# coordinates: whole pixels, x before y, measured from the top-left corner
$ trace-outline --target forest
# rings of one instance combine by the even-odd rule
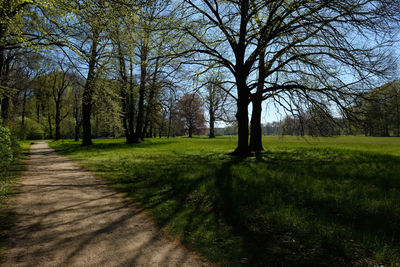
[[[398,181],[400,122],[400,94],[399,61],[400,0],[394,0],[263,0],[0,0],[0,217],[8,219],[0,227],[0,253],[6,232],[13,224],[6,202],[13,192],[12,186],[25,170],[34,170],[35,160],[51,169],[51,157],[46,164],[46,153],[67,163],[76,162],[136,203],[154,218],[156,226],[169,233],[209,262],[228,266],[347,265],[362,266],[395,265],[400,263],[398,201],[399,185]],[[47,175],[43,172],[34,186],[45,188],[39,181]],[[68,166],[60,167],[62,171],[75,167]]]

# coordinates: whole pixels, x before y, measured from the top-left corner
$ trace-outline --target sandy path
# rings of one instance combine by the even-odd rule
[[[69,159],[59,155],[45,143],[39,143],[31,146],[31,154],[27,162],[28,168],[21,180],[20,187],[21,192],[12,204],[17,214],[17,221],[9,243],[5,261],[1,266],[202,266],[206,265],[181,246],[178,242],[167,240],[147,217],[125,201],[115,192]]]

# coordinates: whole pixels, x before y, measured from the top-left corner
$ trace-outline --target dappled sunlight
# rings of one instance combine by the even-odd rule
[[[118,192],[109,189],[108,184],[100,181],[76,164],[58,155],[44,143],[33,145],[28,163],[28,169],[21,181],[19,188],[20,192],[13,203],[16,216],[15,225],[11,231],[5,264],[9,266],[17,263],[24,267],[33,265],[48,266],[60,265],[65,266],[87,264],[99,266],[165,265],[198,266],[204,265],[177,242],[167,239],[165,235],[156,228],[150,218],[139,208],[128,201],[123,199]]]

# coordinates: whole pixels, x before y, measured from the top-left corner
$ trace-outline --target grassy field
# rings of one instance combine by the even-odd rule
[[[188,247],[216,263],[231,266],[247,265],[252,266],[278,265],[331,266],[356,265],[362,266],[379,264],[400,265],[400,138],[344,137],[320,138],[264,137],[265,152],[256,158],[241,159],[225,155],[235,149],[236,137],[223,137],[212,140],[205,138],[174,138],[150,139],[138,145],[125,145],[123,139],[94,139],[95,146],[83,147],[73,141],[51,142],[50,145],[66,156],[74,159],[106,180],[115,188],[126,193],[134,201],[154,217],[159,226],[181,240]]]
[[[14,151],[15,155],[14,161],[12,163],[9,171],[0,170],[0,264],[2,260],[2,253],[5,248],[4,246],[4,242],[7,237],[7,233],[12,226],[13,225],[14,217],[13,211],[9,209],[8,205],[8,201],[11,196],[16,193],[13,186],[16,182],[19,175],[25,170],[25,166],[23,162],[28,152],[30,145],[30,141],[20,141],[19,144],[20,148],[15,148],[19,151]]]

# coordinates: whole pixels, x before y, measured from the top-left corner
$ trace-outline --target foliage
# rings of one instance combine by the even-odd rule
[[[358,122],[362,124],[364,133],[373,136],[388,136],[393,135],[400,136],[400,81],[392,81],[394,82],[387,83],[370,91],[369,93],[365,95],[361,103],[358,108],[359,113]]]
[[[34,120],[29,118],[25,118],[25,122],[23,127],[21,123],[20,118],[19,119],[16,124],[12,125],[13,131],[14,132],[16,132],[19,137],[23,140],[27,139],[28,140],[39,140],[44,138],[45,136],[44,128],[41,124]]]
[[[212,139],[200,138],[149,139],[138,145],[125,145],[122,139],[95,139],[95,146],[88,148],[70,141],[51,143],[60,152],[78,161],[134,200],[143,208],[152,214],[159,225],[180,239],[189,247],[212,261],[225,266],[376,266],[381,265],[395,266],[400,263],[400,209],[400,182],[398,172],[400,165],[400,140],[395,138],[347,137],[308,139],[292,137],[264,137],[264,145],[268,150],[260,154],[258,158],[233,158],[226,155],[235,145],[236,138],[228,137]]]
[[[0,125],[0,178],[4,171],[6,171],[12,161],[13,157],[12,149],[12,145],[10,137],[10,130],[7,128]]]

